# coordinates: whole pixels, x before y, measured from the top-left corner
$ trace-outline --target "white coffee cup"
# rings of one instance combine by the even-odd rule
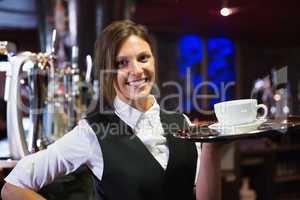
[[[222,125],[229,125],[227,126],[244,124],[254,122],[257,120],[261,119],[265,119],[268,113],[268,110],[266,105],[262,104],[257,105],[257,100],[255,99],[242,99],[238,100],[227,101],[219,103],[218,103],[214,105],[214,109],[218,122]],[[263,115],[259,117],[257,117],[257,110],[261,108],[264,110]]]

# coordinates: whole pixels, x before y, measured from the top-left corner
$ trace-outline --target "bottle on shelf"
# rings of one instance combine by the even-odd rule
[[[240,191],[239,190],[240,196],[240,200],[256,200],[257,194],[256,196],[256,192],[252,189],[250,187],[250,181],[248,177],[244,177],[242,180],[242,185]]]

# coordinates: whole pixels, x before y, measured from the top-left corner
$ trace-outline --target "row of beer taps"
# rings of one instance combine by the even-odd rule
[[[41,52],[37,53],[29,52],[23,52],[14,56],[10,56],[6,48],[7,42],[0,42],[0,57],[5,59],[0,60],[0,70],[6,72],[5,99],[7,102],[7,129],[10,151],[12,158],[18,159],[30,153],[38,151],[42,149],[62,136],[76,125],[77,120],[85,113],[86,107],[84,98],[86,98],[87,94],[82,94],[84,86],[88,88],[88,91],[92,92],[91,87],[88,87],[91,83],[92,59],[90,55],[86,55],[86,74],[84,79],[82,76],[77,62],[78,54],[78,47],[73,46],[72,51],[71,62],[65,61],[63,65],[58,66],[58,55],[55,48],[56,44],[56,32],[54,29],[52,36],[51,52]],[[30,123],[27,130],[24,127],[24,118],[27,118]]]

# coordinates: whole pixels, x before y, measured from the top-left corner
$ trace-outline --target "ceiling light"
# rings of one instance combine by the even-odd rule
[[[231,13],[232,15],[232,10],[230,8],[224,7],[220,10],[220,14],[223,16],[225,16],[225,17],[230,15]]]

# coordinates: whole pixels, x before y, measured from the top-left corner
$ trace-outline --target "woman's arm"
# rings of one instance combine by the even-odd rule
[[[221,163],[220,148],[218,144],[216,144],[204,143],[202,147],[200,166],[197,179],[196,188],[196,196],[197,200],[220,200],[221,198],[221,180],[220,161]]]
[[[47,149],[27,156],[20,160],[9,175],[4,179],[7,183],[3,189],[2,193],[4,200],[5,198],[14,199],[19,199],[18,197],[30,199],[38,194],[32,191],[39,191],[44,186],[53,181],[56,177],[68,174],[76,170],[80,166],[90,160],[92,150],[91,147],[95,146],[93,142],[96,137],[94,133],[89,131],[89,127],[83,124],[84,125],[79,125],[63,137],[52,144]]]
[[[1,191],[1,196],[3,200],[45,200],[45,198],[44,198],[35,192],[29,189],[26,189],[15,186],[9,183],[5,183]]]

